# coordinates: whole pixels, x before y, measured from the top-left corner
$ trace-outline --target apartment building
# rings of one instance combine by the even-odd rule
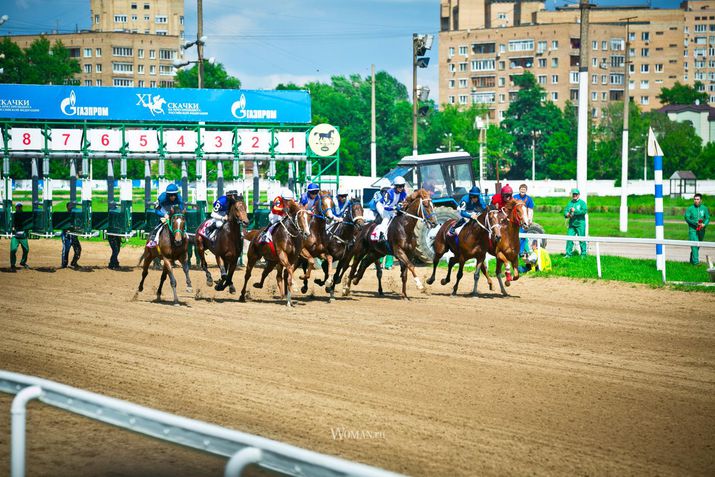
[[[45,34],[52,44],[59,39],[70,52],[70,56],[80,62],[81,72],[77,76],[78,84],[88,86],[149,87],[173,87],[176,72],[172,62],[182,55],[181,45],[184,37],[184,0],[89,0],[93,28],[76,33]],[[11,39],[22,48],[28,47],[40,35],[13,35]]]
[[[461,105],[484,104],[489,107],[491,120],[501,120],[517,90],[511,78],[529,69],[545,90],[547,98],[562,108],[567,100],[577,103],[578,97],[578,70],[580,58],[580,12],[576,6],[547,12],[544,8],[544,2],[511,0],[441,0],[441,29],[439,45],[439,85],[441,102]],[[689,52],[688,48],[696,24],[702,35],[705,13],[694,13],[710,10],[715,16],[715,0],[682,3],[681,9],[617,8],[593,8],[590,13],[589,48],[589,100],[591,115],[598,120],[610,101],[623,101],[625,65],[629,67],[629,91],[632,99],[644,110],[658,109],[661,105],[657,98],[662,86],[670,87],[677,81],[693,84],[694,74],[688,75],[688,67],[694,69],[693,54],[698,57],[698,79],[715,77],[715,62],[702,61],[705,56],[701,45]],[[715,28],[712,47],[715,54]],[[715,100],[715,87],[711,100]],[[699,46],[704,40],[698,37]]]

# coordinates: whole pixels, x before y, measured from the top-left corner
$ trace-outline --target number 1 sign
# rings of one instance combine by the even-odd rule
[[[304,132],[277,132],[276,136],[278,143],[275,151],[282,154],[290,153],[299,154],[305,154],[306,150],[306,140]]]

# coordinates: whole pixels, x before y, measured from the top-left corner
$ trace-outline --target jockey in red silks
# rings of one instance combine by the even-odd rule
[[[263,233],[260,242],[268,242],[272,240],[272,232],[276,224],[285,217],[286,213],[285,209],[286,207],[286,202],[290,200],[295,200],[295,197],[290,189],[284,188],[278,196],[272,201],[269,216],[270,225]]]
[[[508,184],[501,188],[501,194],[496,194],[492,197],[491,204],[496,209],[501,209],[508,201],[512,199],[513,191],[511,187]]]
[[[490,229],[490,240],[492,236],[497,242],[500,239],[501,233],[499,225],[498,212],[501,209],[512,199],[513,191],[511,187],[508,184],[501,188],[500,194],[495,194],[492,198],[490,205],[490,211],[488,214]]]

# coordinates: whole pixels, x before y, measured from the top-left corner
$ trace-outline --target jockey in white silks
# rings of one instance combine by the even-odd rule
[[[405,189],[406,180],[401,176],[397,176],[392,181],[393,188],[383,195],[376,205],[377,211],[381,218],[381,222],[375,228],[373,232],[373,240],[387,240],[387,232],[389,224],[396,214],[405,200],[407,196]]]

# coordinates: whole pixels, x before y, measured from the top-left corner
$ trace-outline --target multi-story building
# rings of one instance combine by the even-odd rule
[[[439,45],[439,83],[440,99],[443,103],[464,105],[485,104],[489,109],[491,119],[501,121],[517,89],[511,78],[529,69],[546,92],[547,98],[562,108],[567,100],[578,101],[578,72],[580,57],[580,11],[576,6],[547,12],[543,2],[522,0],[441,0],[441,29]],[[623,101],[625,65],[629,67],[629,88],[631,97],[644,111],[661,107],[657,97],[662,87],[670,87],[677,81],[691,84],[698,78],[711,93],[711,102],[715,102],[715,0],[684,1],[681,9],[617,8],[595,8],[590,11],[589,44],[589,103],[592,116],[598,120],[610,101]],[[708,9],[714,20],[708,23],[709,18]],[[709,38],[703,31],[713,31]],[[712,63],[708,58],[712,52]]]
[[[181,56],[182,52],[180,47],[184,37],[184,0],[90,0],[92,24],[91,30],[65,34],[44,34],[53,43],[58,39],[69,49],[71,57],[80,62],[81,72],[77,77],[81,86],[173,87],[175,72],[173,61]],[[28,47],[40,35],[17,35],[10,37],[22,48]]]

